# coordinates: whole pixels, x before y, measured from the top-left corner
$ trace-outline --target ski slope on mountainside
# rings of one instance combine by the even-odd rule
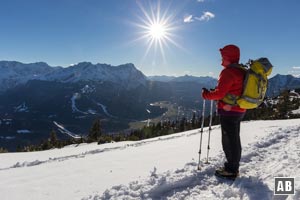
[[[198,156],[200,135],[199,130],[195,130],[136,142],[124,142],[99,145],[95,143],[68,146],[62,149],[56,149],[40,152],[0,154],[0,188],[1,200],[21,200],[25,199],[36,200],[40,199],[47,200],[63,200],[68,199],[77,200],[124,199],[168,199],[172,200],[185,199],[285,199],[300,199],[300,118],[291,120],[259,121],[243,122],[241,128],[241,137],[243,149],[240,171],[241,176],[234,182],[217,179],[213,174],[216,167],[221,166],[224,161],[221,145],[220,126],[214,126],[211,133],[210,164],[202,164],[202,171],[197,171]],[[273,192],[274,186],[274,177],[295,177],[295,195],[283,196],[274,196]],[[206,160],[208,130],[206,127],[203,136],[202,162]]]

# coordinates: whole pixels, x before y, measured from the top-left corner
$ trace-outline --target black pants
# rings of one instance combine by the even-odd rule
[[[235,116],[224,116],[220,115],[220,119],[222,135],[222,142],[223,150],[225,154],[227,160],[224,164],[224,166],[226,171],[235,173],[239,171],[239,164],[241,157],[242,147],[241,149],[240,132],[240,123],[244,116],[245,115]]]

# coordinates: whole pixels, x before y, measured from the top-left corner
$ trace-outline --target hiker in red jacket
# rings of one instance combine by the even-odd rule
[[[214,100],[218,100],[217,108],[220,118],[222,137],[222,142],[223,150],[225,154],[227,160],[222,168],[216,170],[215,175],[227,178],[234,179],[239,175],[239,164],[241,157],[240,127],[240,123],[243,118],[245,114],[246,110],[241,108],[237,105],[225,103],[223,98],[230,98],[231,95],[240,96],[242,93],[243,88],[243,84],[245,73],[243,69],[239,68],[240,51],[238,47],[234,45],[228,45],[223,48],[220,51],[222,58],[222,65],[224,68],[221,72],[219,76],[218,83],[214,90],[210,91],[203,87],[202,94],[203,99]]]

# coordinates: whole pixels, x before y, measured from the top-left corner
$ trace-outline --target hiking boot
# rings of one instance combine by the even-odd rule
[[[215,175],[221,178],[230,179],[230,180],[234,180],[239,176],[239,172],[230,172],[228,171],[224,168],[219,168],[221,169],[217,169],[215,172]]]

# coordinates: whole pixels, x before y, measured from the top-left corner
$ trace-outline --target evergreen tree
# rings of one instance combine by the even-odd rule
[[[291,103],[289,97],[289,91],[285,90],[287,91],[284,91],[281,95],[277,104],[278,118],[282,119],[287,118],[288,118],[289,108],[291,107]]]
[[[22,152],[23,149],[20,144],[18,144],[16,150],[16,152]]]
[[[0,147],[0,153],[7,153],[9,151],[7,149]]]
[[[51,148],[51,145],[49,140],[45,140],[47,141],[43,141],[41,147],[42,150],[47,150]]]
[[[196,112],[193,112],[192,121],[191,119],[192,127],[192,128],[196,128]]]
[[[179,127],[179,131],[182,132],[186,130],[187,130],[187,123],[188,123],[186,118],[184,117],[183,117],[180,122]]]
[[[50,138],[49,138],[51,146],[53,147],[57,147],[58,143],[57,135],[55,131],[56,130],[52,130],[50,133]]]
[[[102,135],[101,126],[100,120],[99,118],[94,121],[92,126],[89,132],[88,137],[89,141],[94,142],[99,140]]]
[[[163,124],[161,121],[157,123],[156,126],[156,130],[159,130],[159,132],[162,128],[162,124]]]

